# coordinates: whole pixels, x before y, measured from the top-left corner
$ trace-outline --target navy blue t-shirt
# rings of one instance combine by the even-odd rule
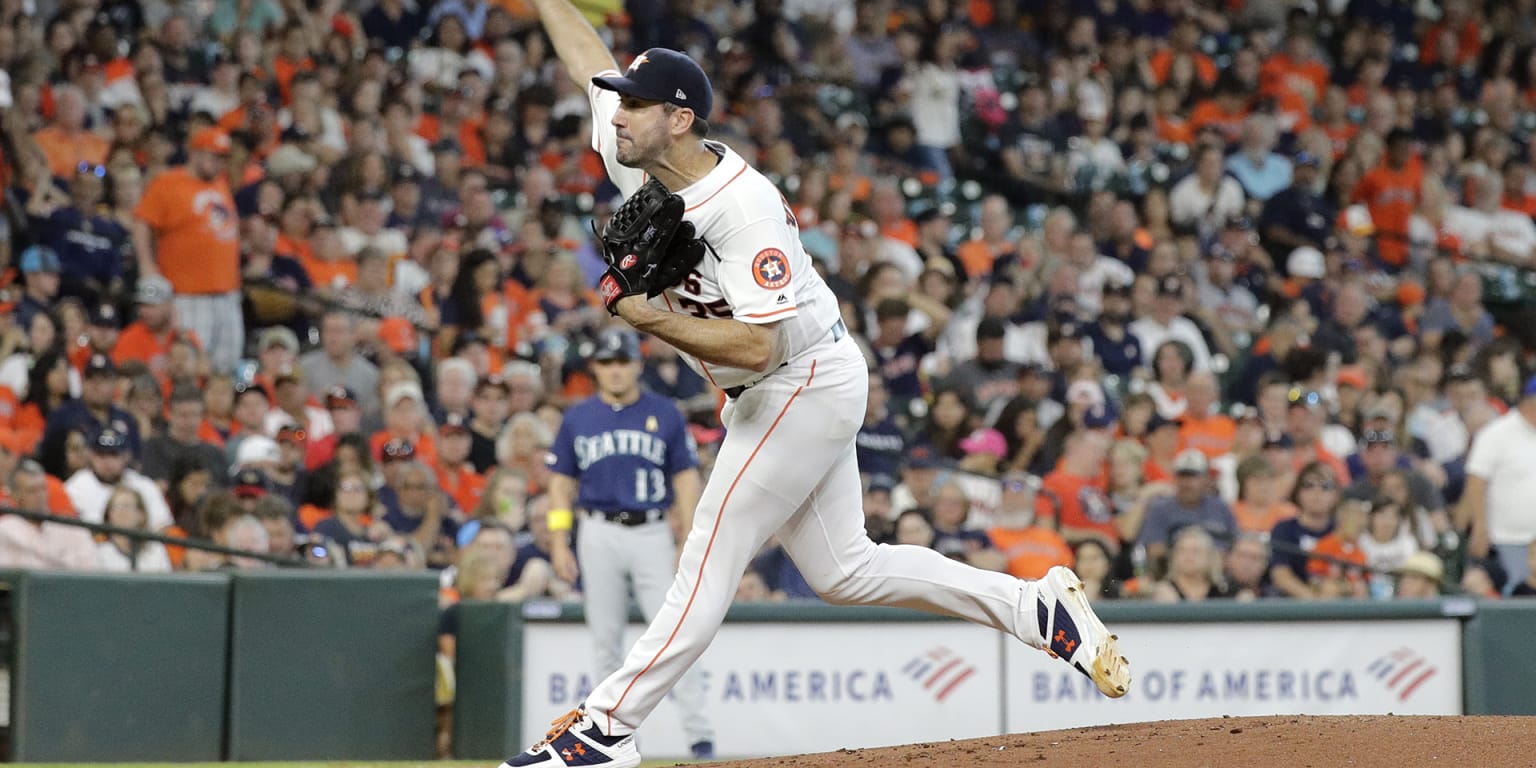
[[[884,474],[894,478],[898,475],[906,444],[904,435],[889,416],[873,424],[866,424],[861,427],[856,438],[857,463],[860,472],[868,474]]]
[[[876,364],[891,397],[898,401],[906,401],[923,396],[918,372],[921,359],[934,350],[932,342],[922,334],[913,334],[904,338],[894,347],[883,347],[871,345]]]
[[[126,436],[130,453],[136,460],[142,456],[142,450],[137,420],[130,414],[117,406],[110,406],[107,424],[103,423],[78,399],[73,399],[66,402],[48,416],[45,429],[46,436],[77,429],[81,430],[88,440],[98,431],[109,426]]]
[[[680,411],[672,401],[650,392],[643,392],[635,402],[618,408],[594,396],[569,408],[545,460],[553,471],[578,480],[577,505],[583,508],[606,511],[644,511],[670,508],[673,499],[671,477],[697,465],[696,449]]]
[[[1333,523],[1331,519],[1323,529],[1313,529],[1305,527],[1297,518],[1291,518],[1275,524],[1270,537],[1273,551],[1270,565],[1270,569],[1283,565],[1289,567],[1294,574],[1305,580],[1307,576],[1307,563],[1309,559],[1305,553],[1293,553],[1284,550],[1297,548],[1311,553],[1319,540],[1333,531]]]
[[[32,218],[42,242],[55,250],[59,257],[63,287],[83,285],[86,280],[95,280],[104,285],[123,276],[131,241],[127,230],[114,219],[101,216],[88,216],[74,207],[61,207],[44,219]],[[72,295],[77,292],[65,290],[64,295]]]

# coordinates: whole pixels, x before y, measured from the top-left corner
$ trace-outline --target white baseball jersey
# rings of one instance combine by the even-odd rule
[[[706,256],[683,283],[650,300],[658,308],[702,317],[730,317],[749,324],[780,323],[782,359],[771,361],[770,371],[823,339],[840,316],[836,298],[818,274],[799,240],[798,226],[785,199],[773,184],[731,149],[717,142],[705,141],[706,146],[721,158],[712,172],[683,190],[673,190],[685,200],[685,220],[694,224],[697,235],[708,245]],[[619,93],[588,85],[593,117],[593,147],[602,157],[610,177],[626,198],[646,182],[645,172],[619,164],[616,158],[616,130],[611,122],[620,105]],[[754,383],[766,374],[746,369],[707,364],[680,352],[684,362],[722,389]]]

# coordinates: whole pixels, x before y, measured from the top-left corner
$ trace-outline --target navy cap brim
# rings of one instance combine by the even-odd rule
[[[671,94],[658,90],[648,90],[644,86],[625,76],[596,76],[592,78],[592,83],[599,88],[616,92],[621,95],[635,97],[649,101],[675,103]]]

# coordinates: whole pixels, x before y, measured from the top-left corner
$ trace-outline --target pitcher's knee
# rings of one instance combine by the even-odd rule
[[[802,573],[808,584],[822,600],[833,605],[855,605],[867,602],[867,579],[861,578],[868,570],[877,549],[872,543],[868,548],[860,552],[857,558],[849,562],[839,563],[837,568],[815,574],[807,572]]]

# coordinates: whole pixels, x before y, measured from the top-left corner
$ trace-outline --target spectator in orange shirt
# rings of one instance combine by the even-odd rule
[[[118,366],[130,360],[146,363],[151,373],[165,384],[168,380],[169,357],[172,345],[178,338],[184,338],[200,348],[193,331],[178,329],[174,323],[173,293],[170,282],[160,275],[149,275],[139,280],[135,295],[138,308],[137,319],[119,334],[111,355]]]
[[[467,418],[459,414],[450,412],[440,426],[437,452],[432,463],[438,484],[453,500],[461,512],[468,514],[478,509],[485,490],[486,480],[468,462],[472,442]]]
[[[1061,461],[1057,468],[1044,476],[1038,507],[1039,516],[1056,518],[1062,537],[1069,543],[1096,538],[1115,551],[1119,551],[1120,535],[1114,523],[1114,510],[1101,485],[1102,469],[1107,453],[1107,439],[1100,431],[1080,430],[1067,436]]]
[[[1331,559],[1309,558],[1307,566],[1308,579],[1317,595],[1324,597],[1346,597],[1367,598],[1367,559],[1364,550],[1359,545],[1359,539],[1364,531],[1370,508],[1370,502],[1355,500],[1344,500],[1336,508],[1334,530],[1320,539],[1311,554]]]
[[[1406,265],[1409,243],[1409,223],[1419,202],[1424,173],[1422,165],[1412,154],[1412,134],[1405,128],[1394,128],[1387,134],[1387,148],[1381,164],[1366,173],[1353,192],[1353,199],[1366,205],[1375,228],[1378,253],[1382,261],[1394,269]]]
[[[1238,143],[1241,138],[1243,125],[1250,111],[1249,100],[1251,95],[1244,84],[1228,71],[1219,78],[1212,97],[1196,104],[1190,116],[1190,127],[1197,133],[1208,127],[1216,129],[1228,146]]]
[[[384,429],[378,431],[370,438],[370,452],[376,462],[384,459],[384,445],[392,440],[408,442],[414,449],[417,456],[437,456],[436,443],[427,431],[429,427],[424,395],[420,386],[414,382],[406,381],[392,385],[386,390],[383,405]]]
[[[191,330],[207,347],[214,370],[231,371],[243,351],[245,340],[240,290],[239,223],[232,194],[223,173],[225,161],[231,150],[229,135],[210,127],[194,133],[187,144],[188,165],[163,172],[150,181],[136,209],[132,236],[139,263],[140,276],[163,275],[175,289],[176,316],[181,327]]]
[[[1168,37],[1168,46],[1152,55],[1147,62],[1156,86],[1171,84],[1187,92],[1197,86],[1201,89],[1210,87],[1217,81],[1217,70],[1213,61],[1198,48],[1201,36],[1201,31],[1198,20],[1192,15],[1184,15],[1176,22]]]
[[[1297,512],[1296,507],[1285,498],[1283,479],[1279,470],[1262,455],[1249,457],[1239,464],[1237,471],[1238,493],[1240,498],[1231,506],[1240,531],[1257,535],[1267,535],[1280,521],[1294,517]]]
[[[1288,33],[1282,50],[1270,56],[1261,69],[1260,82],[1265,84],[1265,90],[1270,93],[1287,92],[1301,96],[1307,104],[1316,105],[1321,99],[1329,84],[1329,71],[1317,55],[1314,29],[1308,23],[1293,23]]]
[[[1185,383],[1186,409],[1181,419],[1180,440],[1182,447],[1196,449],[1212,459],[1230,453],[1236,433],[1236,425],[1230,417],[1219,412],[1218,385],[1213,374],[1208,371],[1195,371],[1190,373]]]
[[[1008,573],[1018,578],[1041,579],[1051,567],[1072,565],[1072,551],[1055,527],[1056,520],[1037,515],[1035,494],[1025,475],[1017,473],[1005,477],[1002,482],[1002,493],[994,518],[997,524],[986,533],[992,545],[1006,560]]]
[[[81,165],[98,166],[105,164],[110,148],[108,141],[85,128],[88,104],[85,93],[71,83],[52,87],[54,106],[53,118],[48,126],[33,133],[31,139],[46,158],[49,171],[53,176],[64,179],[72,178]]]
[[[968,278],[986,277],[992,273],[994,264],[1000,259],[1013,257],[1016,252],[1016,245],[1011,236],[1014,224],[1012,211],[1006,199],[1000,195],[990,195],[982,200],[980,207],[981,235],[960,245],[957,254]]]

